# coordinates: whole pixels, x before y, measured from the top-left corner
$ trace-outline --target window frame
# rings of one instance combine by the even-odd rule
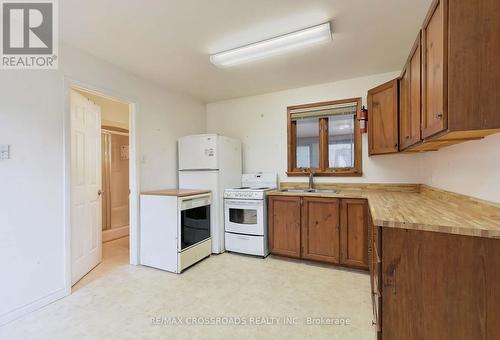
[[[362,143],[359,120],[362,106],[362,99],[359,97],[346,99],[291,106],[287,107],[287,162],[288,166],[287,171],[287,176],[308,176],[311,171],[318,176],[357,177],[362,176]],[[320,107],[330,105],[342,104],[356,102],[356,114],[354,118],[354,168],[329,168],[328,131],[328,119],[324,118],[320,118],[319,125],[319,134],[320,164],[320,168],[297,168],[296,157],[297,150],[296,139],[296,124],[291,118],[291,110]]]

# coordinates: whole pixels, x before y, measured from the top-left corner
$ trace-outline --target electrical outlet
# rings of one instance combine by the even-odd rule
[[[0,159],[10,159],[10,145],[6,145],[2,144],[1,146],[0,144]]]

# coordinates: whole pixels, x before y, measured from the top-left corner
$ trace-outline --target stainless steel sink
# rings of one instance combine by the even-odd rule
[[[340,192],[338,190],[330,189],[281,189],[280,192],[300,193],[327,193],[336,194]]]
[[[338,194],[339,192],[339,190],[331,189],[313,189],[314,191],[312,192],[323,193],[327,193]]]

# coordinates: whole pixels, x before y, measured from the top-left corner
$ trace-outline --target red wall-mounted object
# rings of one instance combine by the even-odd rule
[[[367,132],[367,126],[368,114],[368,110],[363,106],[360,112],[360,116],[358,119],[360,123],[360,131],[362,134]]]

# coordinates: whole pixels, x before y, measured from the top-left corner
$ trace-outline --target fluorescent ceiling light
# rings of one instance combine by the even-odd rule
[[[332,41],[332,35],[330,22],[319,25],[259,42],[251,44],[216,54],[210,55],[210,61],[215,65],[219,67],[226,67],[253,61],[274,55],[317,44]]]

